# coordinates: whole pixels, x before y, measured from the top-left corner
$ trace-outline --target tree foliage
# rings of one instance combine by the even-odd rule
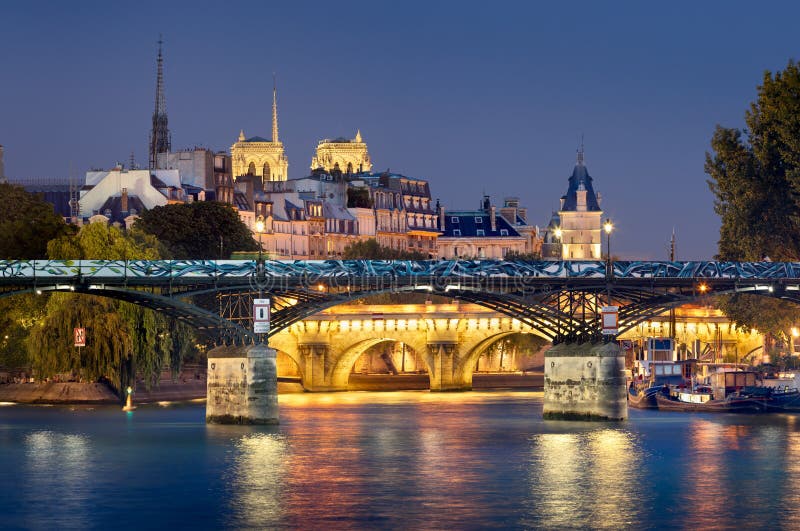
[[[705,171],[709,175],[708,184],[715,197],[714,209],[721,219],[720,235],[717,258],[721,260],[760,260],[765,259],[793,261],[800,259],[800,68],[791,60],[786,69],[775,73],[766,72],[756,98],[746,113],[746,127],[745,131],[717,126],[711,140],[712,153],[706,153]],[[721,297],[720,306],[737,324],[778,335],[785,334],[789,327],[800,322],[800,313],[796,305],[774,300],[765,300],[749,295]]]
[[[72,230],[54,210],[52,206],[36,195],[28,193],[20,186],[0,182],[0,259],[42,259],[47,257],[46,246],[51,239],[70,233]]]
[[[97,296],[58,293],[50,296],[45,308],[45,315],[32,329],[27,341],[29,357],[37,376],[44,378],[60,373],[75,373],[91,381],[105,376],[119,391],[134,383],[137,375],[142,378],[147,388],[157,383],[162,369],[168,367],[177,370],[180,366],[181,356],[195,343],[192,332],[185,325],[154,311],[128,303]],[[52,259],[105,259],[109,260],[142,259],[150,260],[160,258],[159,245],[153,236],[135,231],[127,233],[101,223],[95,223],[83,227],[77,235],[58,238],[47,246]],[[80,349],[73,347],[73,328],[78,326],[87,328],[87,345]]]
[[[184,204],[172,204],[156,207],[141,214],[134,227],[155,237],[164,244],[171,258],[180,259],[220,259],[229,257],[233,251],[257,251],[258,246],[247,226],[241,221],[236,211],[228,205],[219,202],[201,201]]]
[[[394,249],[382,246],[373,238],[365,240],[357,241],[350,244],[343,249],[343,259],[387,260],[427,260],[428,256],[420,252]]]

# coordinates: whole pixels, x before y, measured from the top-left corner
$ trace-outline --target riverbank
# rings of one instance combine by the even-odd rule
[[[120,400],[109,387],[101,383],[59,382],[45,382],[43,383],[18,383],[0,384],[0,402],[10,402],[30,404],[118,404]],[[145,404],[166,401],[186,401],[206,398],[206,380],[202,378],[175,381],[163,379],[159,385],[148,391],[142,387],[135,391],[133,399],[135,403]],[[368,375],[354,374],[350,377],[349,391],[385,391],[422,390],[430,388],[428,374],[379,375]],[[541,389],[543,385],[543,373],[497,373],[495,374],[474,374],[473,379],[473,389]],[[304,392],[300,382],[282,381],[277,384],[279,394]]]

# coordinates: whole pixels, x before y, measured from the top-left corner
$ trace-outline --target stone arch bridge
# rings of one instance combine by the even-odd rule
[[[505,337],[519,333],[543,335],[532,327],[518,320],[478,305],[457,303],[451,304],[418,304],[373,306],[355,305],[327,310],[293,324],[270,337],[269,343],[271,347],[286,354],[298,367],[304,391],[347,391],[350,374],[358,358],[372,347],[385,342],[404,342],[417,354],[430,379],[430,388],[434,391],[471,389],[473,372],[479,358],[491,344]]]

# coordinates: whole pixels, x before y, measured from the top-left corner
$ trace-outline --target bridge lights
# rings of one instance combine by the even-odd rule
[[[701,293],[704,294],[709,290],[709,286],[707,284],[703,283],[701,283],[698,288]]]

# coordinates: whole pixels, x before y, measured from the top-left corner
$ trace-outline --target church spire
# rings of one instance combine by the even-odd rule
[[[150,145],[149,154],[150,156],[149,165],[152,170],[157,167],[157,154],[171,151],[171,139],[168,127],[168,122],[164,89],[163,64],[162,46],[163,42],[159,35],[157,63],[157,82],[154,112],[152,118],[152,128],[150,138]]]
[[[577,165],[583,166],[584,164],[584,150],[583,133],[581,136],[581,140],[580,145],[577,151]]]
[[[277,106],[277,95],[276,86],[275,75],[273,72],[273,96],[272,119],[272,142],[275,143],[279,142],[278,129]]]

